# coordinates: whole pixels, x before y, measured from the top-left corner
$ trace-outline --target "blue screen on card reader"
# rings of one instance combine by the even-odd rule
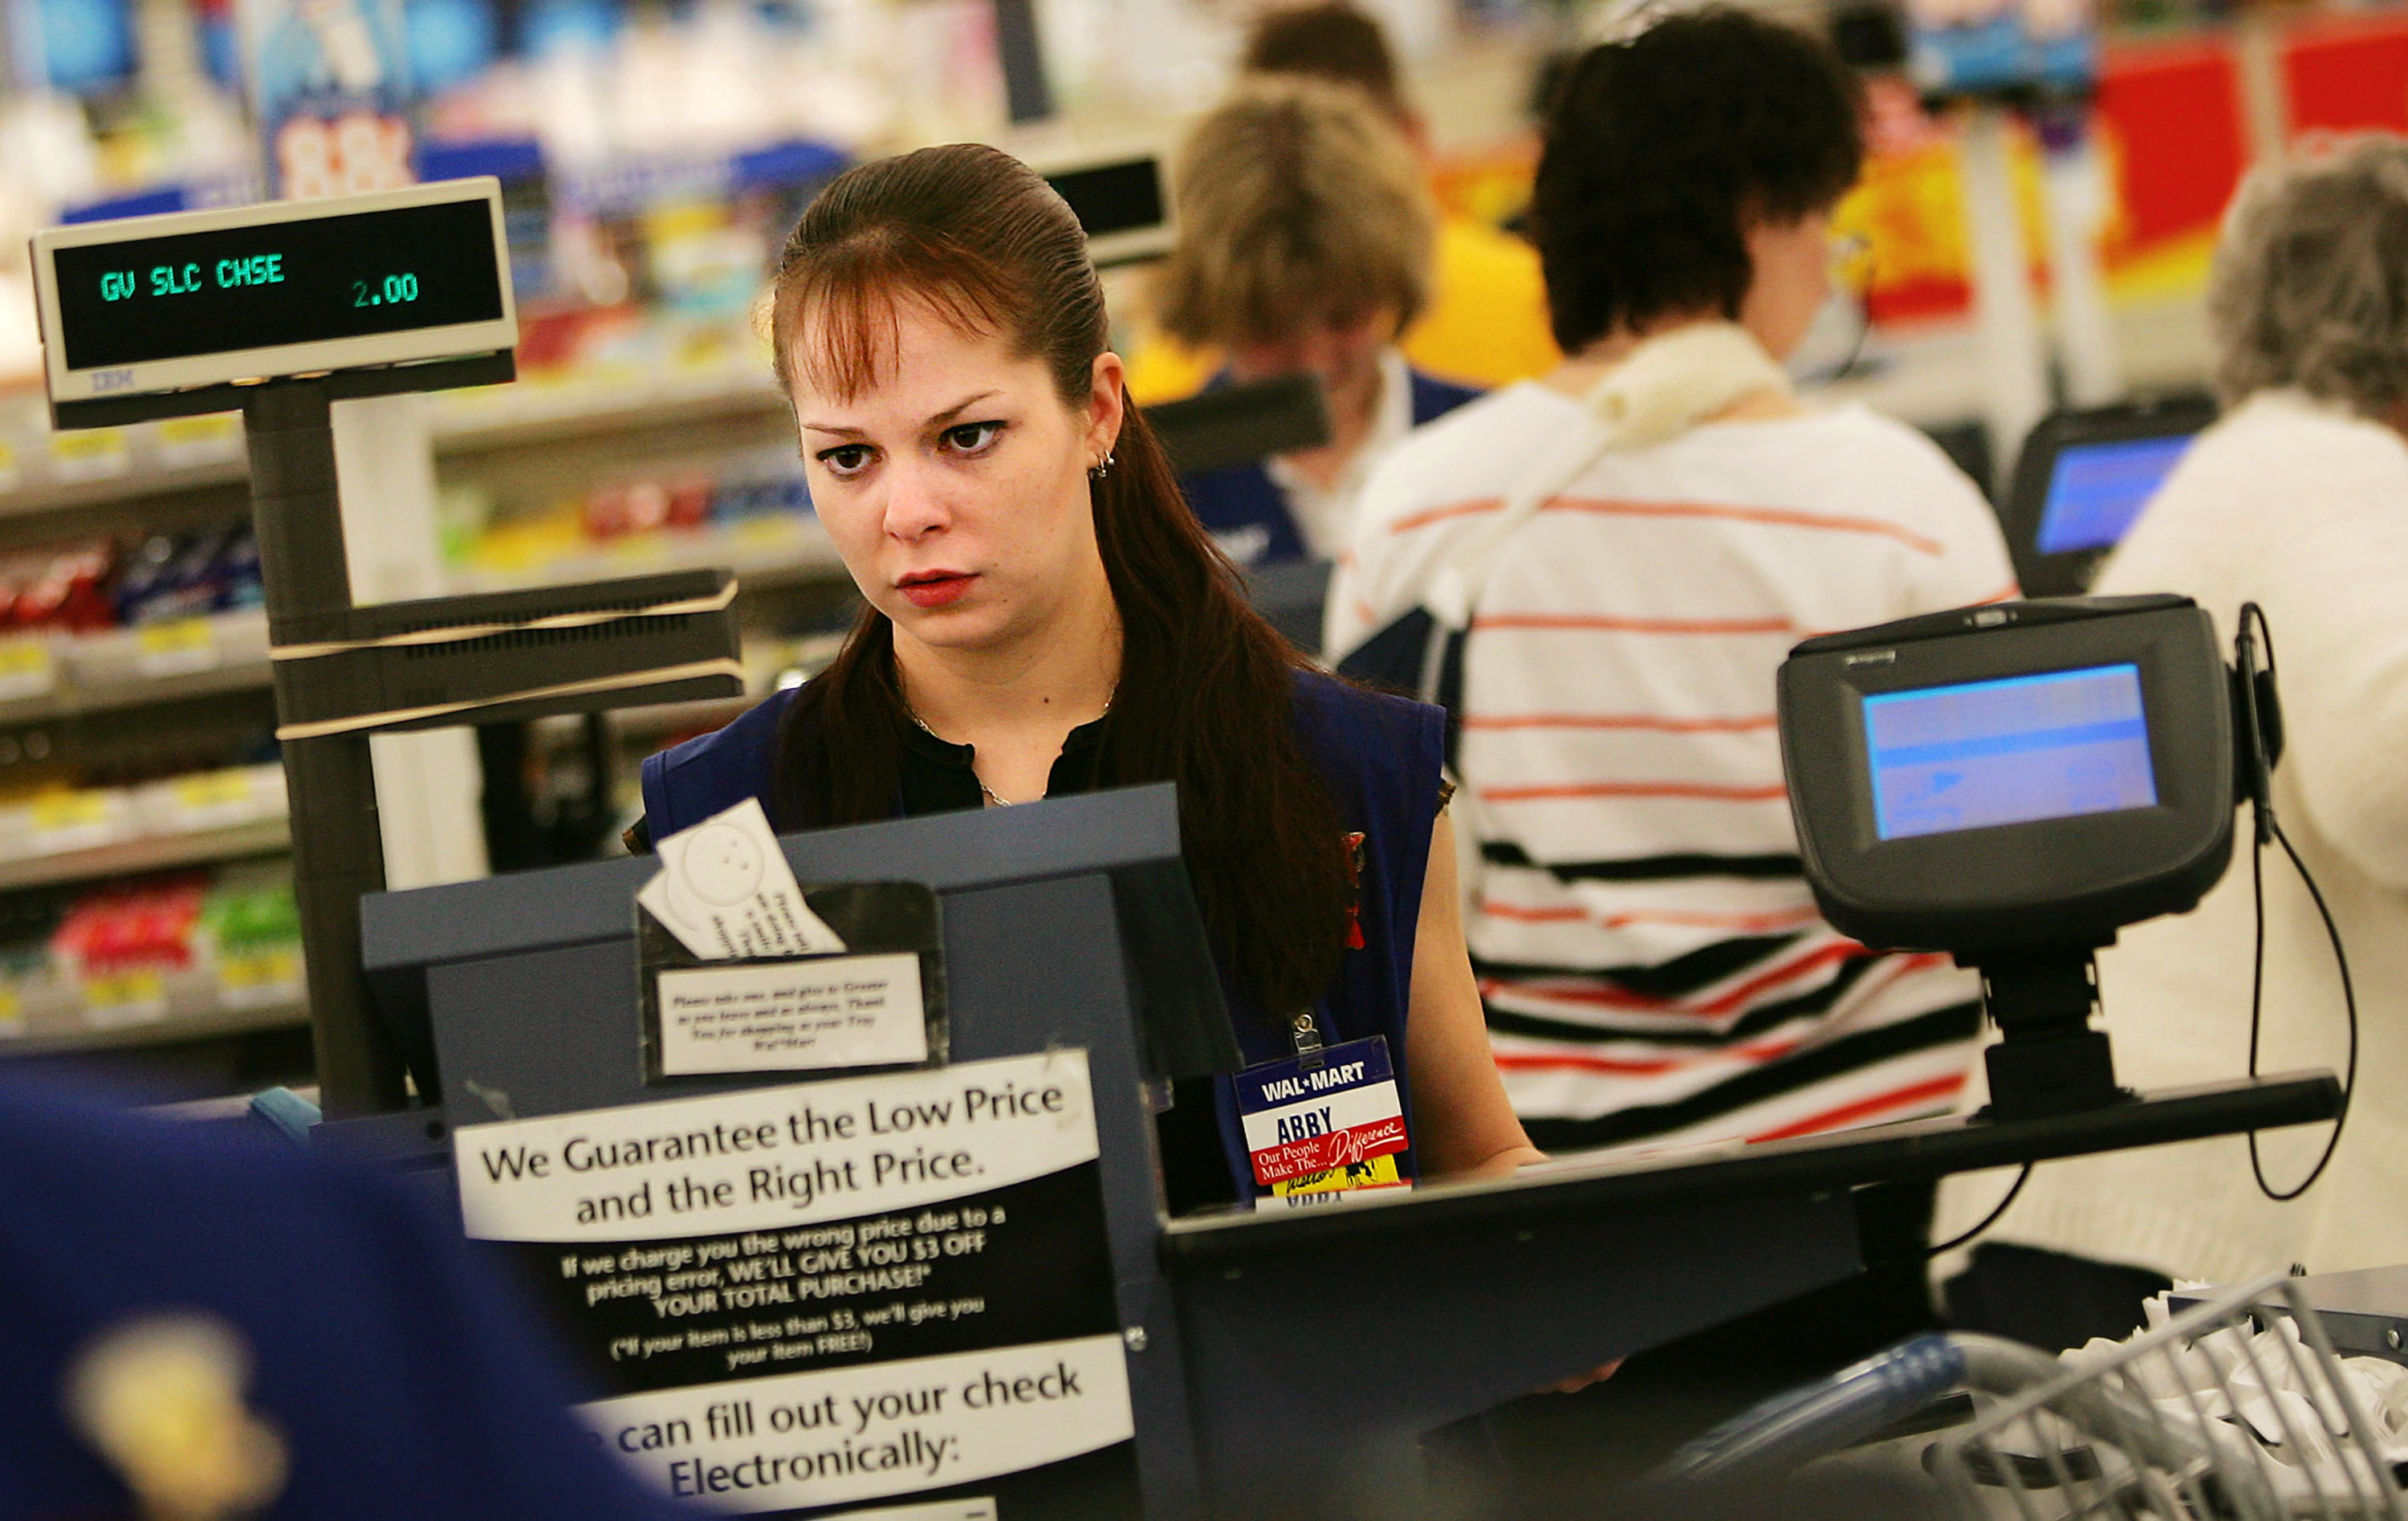
[[[2045,555],[2110,548],[2118,544],[2193,441],[2188,434],[2078,445],[2065,448],[2055,459],[2036,536],[2037,552]]]
[[[1878,836],[1883,840],[2154,806],[2157,802],[2138,667],[2129,663],[1868,696],[1862,701]]]

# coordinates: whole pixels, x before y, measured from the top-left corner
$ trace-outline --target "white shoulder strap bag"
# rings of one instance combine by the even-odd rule
[[[1713,323],[1687,325],[1639,345],[1582,399],[1587,423],[1552,438],[1514,479],[1497,515],[1432,572],[1414,607],[1377,631],[1338,663],[1341,675],[1411,692],[1450,710],[1450,751],[1460,698],[1462,641],[1498,554],[1523,524],[1609,452],[1645,448],[1670,439],[1752,395],[1790,396],[1789,380],[1750,334],[1734,323]]]

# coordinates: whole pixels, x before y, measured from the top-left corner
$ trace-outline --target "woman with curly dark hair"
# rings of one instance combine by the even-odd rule
[[[1329,652],[1346,652],[1419,604],[1433,610],[1477,583],[1463,646],[1458,820],[1477,842],[1467,929],[1506,1084],[1535,1140],[1551,1147],[1793,1135],[1946,1111],[1963,1083],[1978,1017],[1972,981],[1943,963],[1868,954],[1820,922],[1799,865],[1773,721],[1774,671],[1796,639],[2011,595],[2013,579],[1996,521],[1976,488],[1923,436],[1857,407],[1815,412],[1798,401],[1781,368],[1829,294],[1831,208],[1856,179],[1863,150],[1858,85],[1822,39],[1745,11],[1720,7],[1675,16],[1574,60],[1555,95],[1530,212],[1563,366],[1467,405],[1407,439],[1368,484],[1351,556],[1330,595]],[[1559,476],[1527,481],[1530,462],[1560,459]]]
[[[1939,958],[1870,954],[1820,920],[1799,861],[1773,714],[1777,667],[1799,638],[2013,595],[2000,528],[1978,490],[1923,436],[1857,407],[1817,412],[1799,403],[1782,368],[1829,293],[1830,210],[1856,179],[1863,150],[1858,86],[1831,47],[1803,31],[1731,7],[1672,16],[1576,58],[1555,92],[1530,215],[1563,366],[1461,407],[1402,442],[1366,484],[1351,550],[1329,594],[1328,652],[1351,652],[1379,630],[1410,636],[1416,608],[1460,633],[1456,818],[1468,839],[1465,926],[1498,1066],[1532,1139],[1550,1148],[1787,1138],[1944,1112],[1959,1098],[1980,1017],[1974,979]],[[1642,1430],[1678,1431],[1750,1377],[1774,1388],[1870,1350],[1929,1319],[1918,1260],[1929,1190],[1865,1210],[1869,1259],[1905,1256],[1913,1263],[1647,1357],[1596,1399],[1598,1429],[1629,1445]]]

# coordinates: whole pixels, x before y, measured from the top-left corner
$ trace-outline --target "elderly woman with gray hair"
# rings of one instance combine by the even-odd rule
[[[2229,639],[2244,601],[2263,606],[2277,647],[2289,747],[2274,781],[2276,811],[2335,913],[2358,991],[2362,1044],[2356,1105],[2329,1169],[2297,1202],[2274,1203],[2258,1187],[2243,1137],[2042,1165],[1947,1294],[1958,1319],[2061,1342],[2114,1333],[2152,1275],[2230,1282],[2296,1262],[2318,1272],[2408,1262],[2408,139],[2350,138],[2318,159],[2254,176],[2236,201],[2216,256],[2209,299],[2225,417],[2200,438],[2100,576],[2098,593],[2182,592],[2200,601]],[[2233,1077],[2248,1060],[2253,916],[2250,870],[2239,854],[2225,880],[2194,913],[2139,926],[2100,959],[2100,982],[2122,1081],[2148,1090]],[[2325,934],[2308,894],[2277,854],[2266,867],[2264,1070],[2341,1065],[2346,1041],[2342,995]],[[2266,1183],[2286,1192],[2308,1175],[2330,1132],[2319,1126],[2259,1137]],[[1955,1181],[1945,1191],[1936,1235],[1971,1225],[1997,1201],[2004,1176]]]

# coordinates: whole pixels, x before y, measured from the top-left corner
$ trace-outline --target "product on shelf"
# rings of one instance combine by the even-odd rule
[[[172,990],[191,998],[196,994],[194,937],[200,921],[208,879],[198,873],[99,888],[70,910],[50,940],[51,958],[62,982],[80,992],[86,1022],[97,1026],[146,1023],[168,1017]]]
[[[213,970],[220,1002],[232,1010],[300,1002],[304,990],[300,924],[289,882],[228,871],[221,879],[204,903],[199,941],[204,955]]]
[[[300,931],[291,888],[274,870],[237,866],[108,884],[86,890],[70,900],[47,940],[0,946],[0,1038],[61,1036],[81,1028],[106,1028],[294,1005],[304,997]]]
[[[708,480],[686,479],[671,483],[647,481],[602,489],[586,497],[579,515],[587,538],[599,542],[633,534],[669,529],[692,529],[703,526],[710,519],[714,489]]]
[[[0,556],[0,703],[50,696],[63,685],[89,688],[186,675],[218,667],[265,663],[267,655],[257,540],[248,524],[196,533],[152,536],[123,552],[104,538]]]
[[[209,613],[261,606],[264,600],[256,539],[249,524],[194,533],[151,536],[126,556],[114,584],[113,597],[118,622],[130,625],[206,615]]]
[[[46,946],[36,940],[0,947],[0,1041],[33,1034],[80,1016],[80,1000],[59,982]]]
[[[28,635],[90,635],[123,625],[138,625],[259,608],[265,600],[256,538],[248,523],[199,531],[153,535],[123,551],[107,539],[83,540],[0,557],[0,638]]]
[[[707,510],[710,519],[729,524],[759,517],[785,514],[801,515],[811,511],[811,501],[806,481],[797,474],[736,475],[718,482]]]
[[[8,603],[7,623],[11,632],[54,631],[79,633],[112,626],[116,614],[106,589],[115,563],[114,547],[103,540],[19,558],[6,571]]]
[[[285,816],[289,804],[281,764],[267,763],[231,767],[154,782],[131,789],[135,821],[144,836],[161,837],[234,826]]]
[[[182,675],[224,667],[263,664],[267,658],[267,628],[264,610],[256,608],[140,624],[135,627],[100,630],[60,642],[55,651],[68,679],[82,688],[98,688]]]
[[[137,830],[132,795],[119,788],[55,787],[13,803],[0,805],[0,862],[9,862],[99,848],[136,837]]]

